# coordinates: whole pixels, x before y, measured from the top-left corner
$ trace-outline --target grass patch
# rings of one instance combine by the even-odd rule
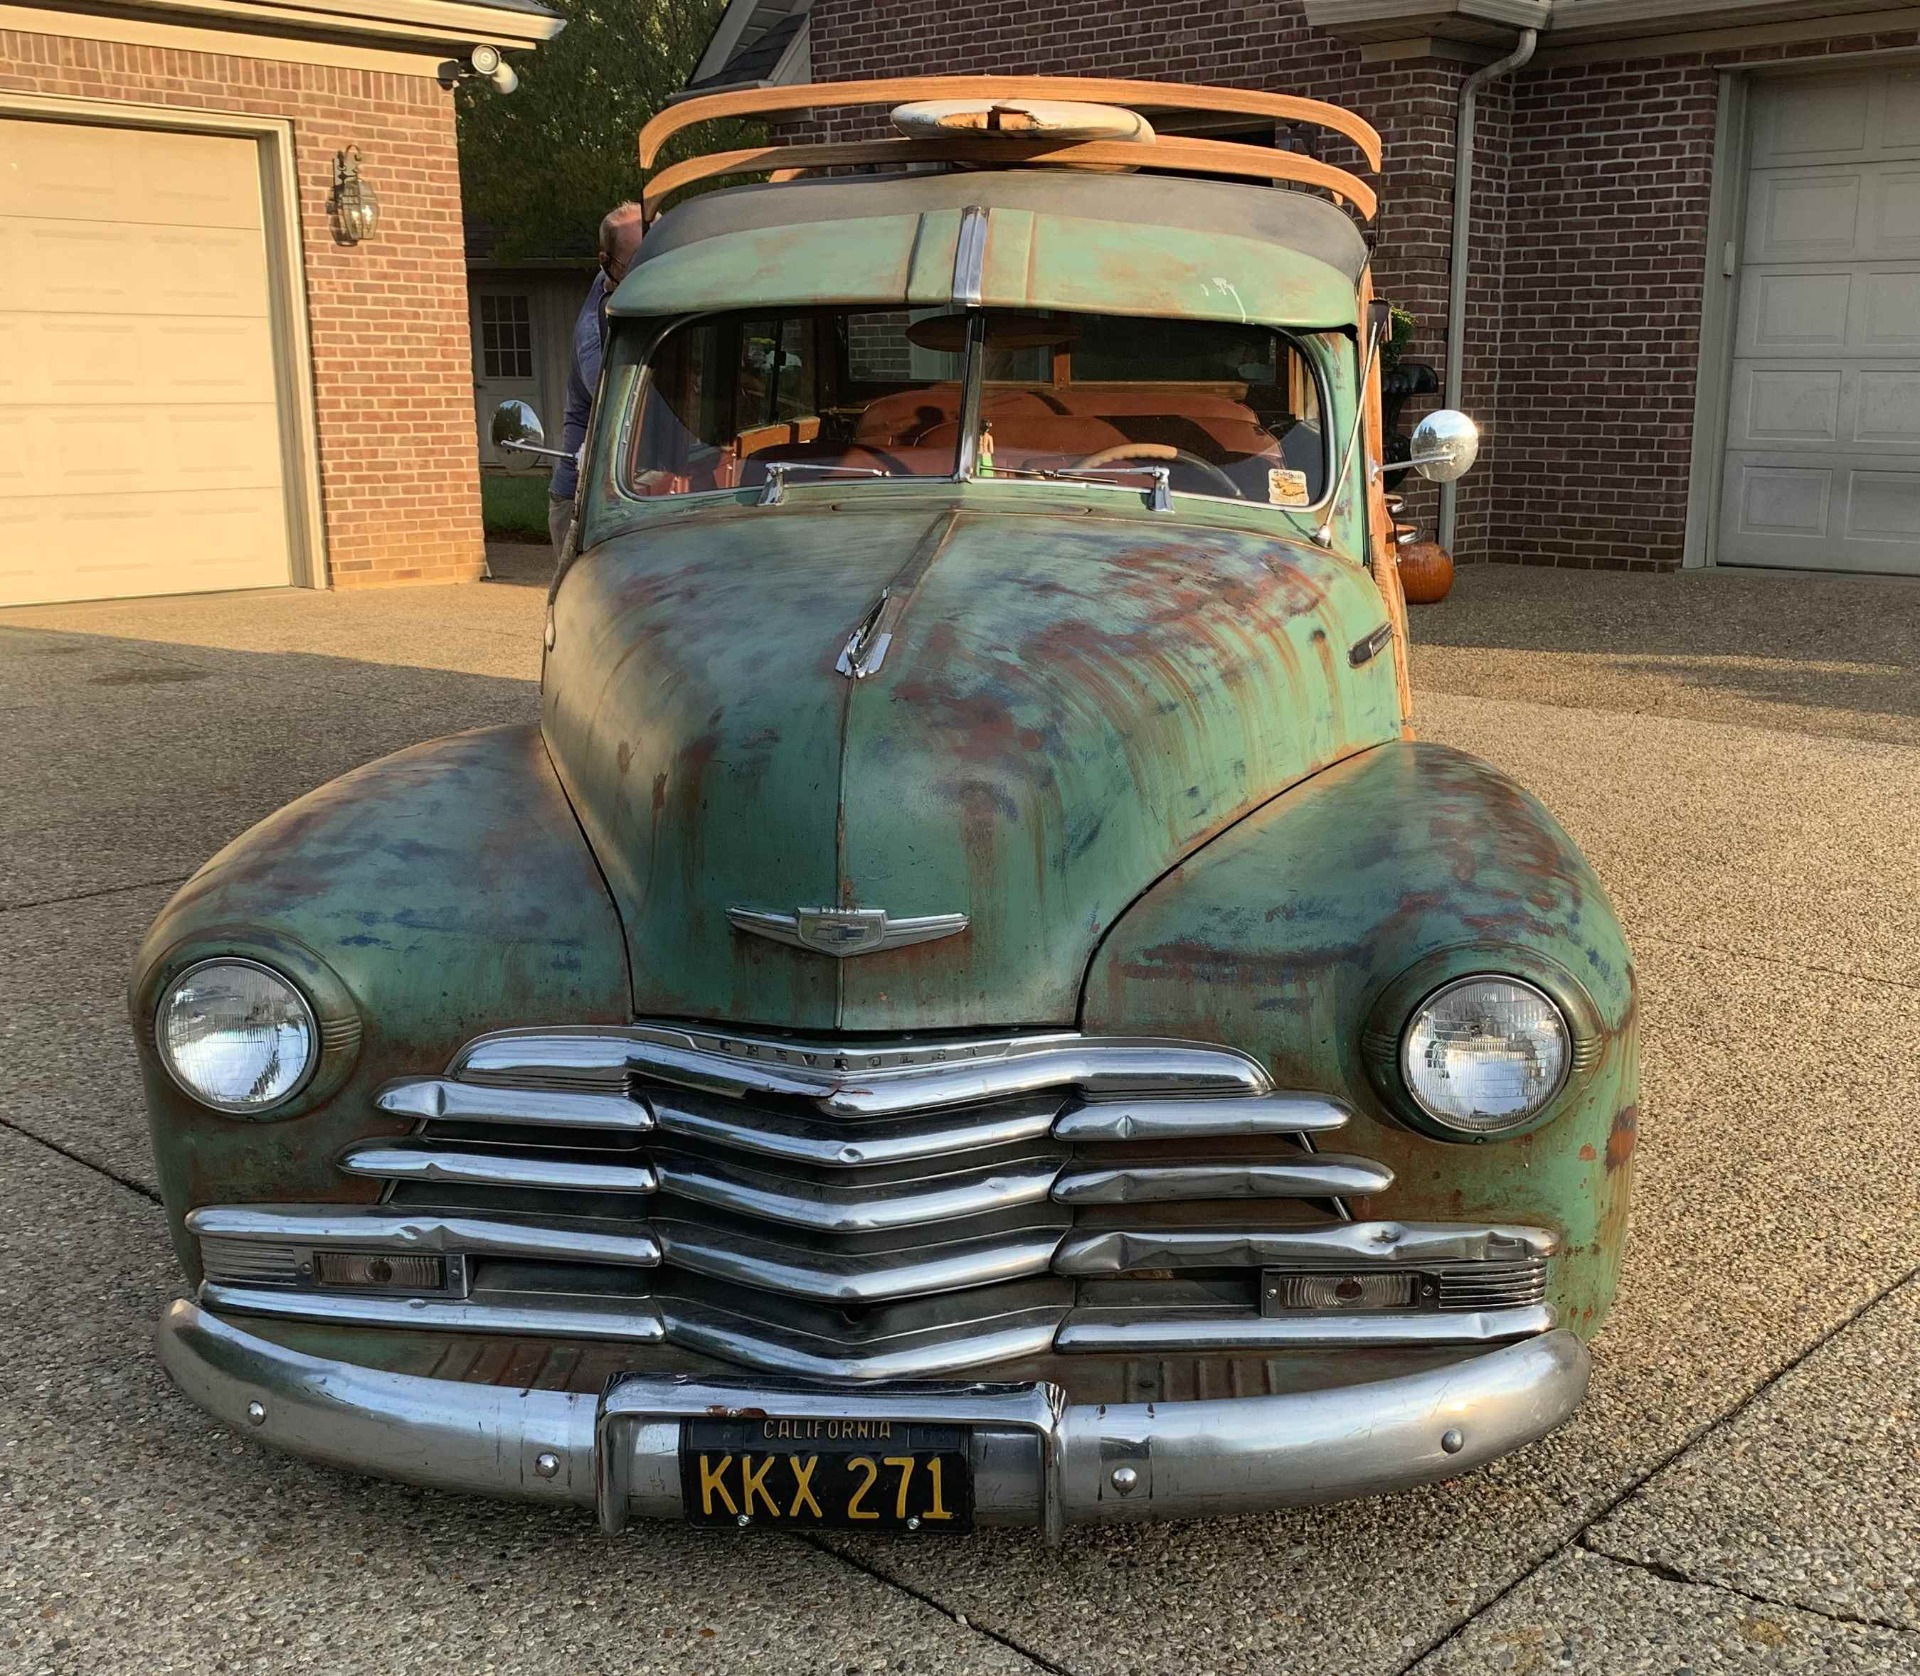
[[[488,536],[548,539],[549,478],[546,473],[510,474],[498,472],[483,472],[481,479],[484,530]]]

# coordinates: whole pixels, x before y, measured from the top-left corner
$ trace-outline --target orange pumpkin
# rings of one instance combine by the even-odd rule
[[[1448,596],[1454,581],[1454,562],[1450,553],[1436,542],[1421,541],[1400,548],[1398,558],[1400,578],[1406,600],[1412,604],[1438,603]]]

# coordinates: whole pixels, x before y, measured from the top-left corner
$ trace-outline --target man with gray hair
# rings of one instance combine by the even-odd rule
[[[575,324],[561,447],[568,457],[556,463],[550,483],[549,530],[556,557],[562,549],[575,512],[578,487],[577,455],[584,442],[599,379],[606,328],[605,304],[626,273],[641,243],[644,215],[640,204],[626,201],[607,213],[599,227],[598,270]]]

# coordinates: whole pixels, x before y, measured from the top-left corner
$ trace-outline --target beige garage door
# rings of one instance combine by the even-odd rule
[[[290,581],[290,557],[258,146],[247,139],[0,117],[0,401],[6,413],[7,446],[0,450],[0,604],[283,585]]]
[[[1754,87],[1745,233],[1718,555],[1721,563],[1920,574],[1920,69],[1764,81]]]

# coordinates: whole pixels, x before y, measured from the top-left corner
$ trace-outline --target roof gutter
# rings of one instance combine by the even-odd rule
[[[1464,83],[1459,107],[1456,145],[1451,256],[1451,287],[1449,299],[1444,406],[1458,410],[1463,398],[1476,122],[1479,94],[1491,83],[1525,67],[1534,57],[1541,31],[1529,28],[1522,30],[1514,53],[1477,71]],[[1458,483],[1442,484],[1438,544],[1451,551],[1456,540],[1458,517]]]

